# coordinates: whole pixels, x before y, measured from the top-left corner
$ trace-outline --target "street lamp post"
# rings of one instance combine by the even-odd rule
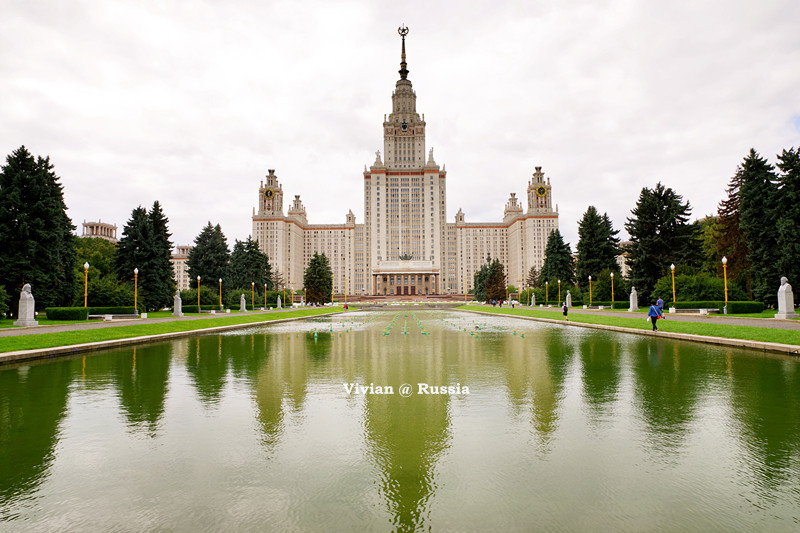
[[[219,278],[218,283],[219,281],[219,302],[220,310],[222,310],[222,278]]]
[[[254,281],[251,281],[251,307],[254,311]]]
[[[138,274],[139,272],[138,267],[134,269],[135,293],[134,296],[134,304],[135,312],[138,313]]]
[[[723,307],[724,314],[727,314],[728,293],[727,284],[727,260],[726,256],[723,256],[722,260],[724,275],[725,302],[724,309]]]
[[[267,308],[267,285],[265,282],[264,287],[264,310],[268,309]]]
[[[549,280],[545,282],[546,286],[546,293],[545,304],[547,304],[549,300]]]
[[[589,304],[591,307],[592,303],[592,276],[590,276],[588,277],[590,289],[590,302]]]
[[[614,307],[615,300],[614,293],[614,272],[610,272],[611,282],[611,286],[612,306],[612,310]]]
[[[558,281],[558,289],[559,299],[558,297],[559,305],[561,302],[561,290],[560,288],[561,282],[560,278]]]
[[[85,262],[83,266],[84,266],[85,274],[84,295],[84,307],[87,307],[88,281],[88,270],[89,266],[90,266],[88,262]]]
[[[200,286],[201,276],[197,274],[197,294],[198,310],[198,314],[200,311]]]
[[[672,279],[673,299],[673,303],[676,302],[675,278],[675,265],[671,264],[670,268],[671,268]]]

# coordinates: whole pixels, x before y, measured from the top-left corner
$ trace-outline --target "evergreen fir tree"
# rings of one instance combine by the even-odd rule
[[[201,284],[211,284],[216,286],[219,278],[223,278],[223,289],[227,290],[229,286],[226,276],[228,263],[230,254],[225,237],[219,224],[214,227],[209,221],[194,241],[194,246],[187,257],[187,265],[191,288],[197,288],[197,276],[201,276]]]
[[[752,280],[752,290],[754,299],[774,306],[777,302],[777,292],[780,282],[779,266],[780,256],[778,249],[778,220],[776,206],[778,188],[775,181],[774,167],[752,149],[742,164],[740,195],[740,226],[744,233],[748,247],[748,258]]]
[[[249,237],[244,241],[236,240],[230,258],[227,278],[229,282],[229,287],[233,289],[247,289],[251,288],[251,282],[255,282],[256,287],[263,290],[265,283],[268,290],[272,290],[272,274],[267,255],[261,252],[256,241]]]
[[[164,215],[159,202],[155,201],[149,213],[141,205],[132,211],[131,218],[123,228],[122,236],[117,246],[114,260],[116,276],[122,282],[132,286],[134,278],[134,270],[138,270],[138,280],[137,289],[139,306],[146,310],[156,310],[170,305],[175,291],[174,273],[170,261],[172,244],[169,239],[168,220]],[[133,298],[129,303],[133,305]]]
[[[151,229],[150,258],[144,269],[140,267],[139,279],[143,294],[142,302],[150,309],[158,309],[172,305],[176,285],[171,260],[172,248],[173,244],[170,240],[171,235],[168,228],[168,221],[158,201],[155,201],[148,215],[148,219]]]
[[[474,275],[474,297],[475,301],[487,301],[486,288],[486,282],[489,276],[490,272],[491,259],[487,255],[487,260]]]
[[[488,266],[488,274],[484,283],[485,294],[487,300],[505,301],[506,297],[506,277],[504,267],[496,257]]]
[[[717,259],[721,261],[722,256],[727,258],[727,273],[729,280],[743,279],[745,287],[751,288],[752,280],[749,270],[748,251],[746,238],[740,224],[740,191],[742,180],[742,170],[740,166],[729,182],[726,192],[728,197],[719,203],[717,211],[717,217],[713,231],[713,235],[716,242],[716,251]],[[717,273],[722,276],[723,268],[721,262],[719,262]]]
[[[794,286],[800,287],[800,148],[794,148],[787,150],[783,150],[779,156],[777,166],[781,171],[777,178],[779,187],[777,204],[779,216],[777,225],[779,258],[778,268],[781,276],[786,276]]]
[[[551,286],[557,283],[560,279],[562,284],[575,284],[574,262],[569,243],[565,243],[559,230],[555,229],[549,234],[545,251],[545,259],[539,277],[539,282],[540,286],[547,280]]]
[[[625,225],[627,231],[631,238],[631,243],[627,248],[628,254],[627,263],[630,268],[630,280],[632,285],[636,287],[641,302],[648,300],[658,279],[669,272],[670,265],[685,266],[696,265],[700,256],[699,243],[696,233],[697,227],[688,223],[691,209],[688,201],[683,204],[681,196],[659,182],[654,189],[643,188],[637,203]]]
[[[539,277],[539,273],[535,266],[531,266],[530,270],[529,270],[524,284],[528,287],[534,287],[538,286]]]
[[[75,259],[73,226],[66,212],[62,186],[54,172],[49,158],[33,157],[23,145],[6,158],[6,163],[0,170],[0,282],[10,297],[12,308],[16,312],[20,291],[25,283],[31,284],[38,310],[50,306],[69,306],[78,288],[74,267]]]
[[[114,259],[116,277],[121,282],[134,287],[134,268],[142,270],[148,256],[147,244],[151,239],[151,229],[146,211],[141,205],[132,210],[131,218],[123,228],[121,237],[118,243]],[[102,302],[92,302],[98,306]],[[128,305],[133,305],[133,298]]]
[[[576,274],[579,285],[583,286],[588,283],[588,276],[592,275],[595,280],[605,268],[619,273],[619,268],[616,258],[619,253],[619,230],[614,230],[609,217],[606,213],[601,217],[594,206],[589,206],[587,210],[579,224],[578,236]]]
[[[304,273],[304,286],[306,293],[308,303],[325,303],[331,301],[331,295],[333,280],[333,276],[328,259],[325,254],[319,254],[315,252]]]

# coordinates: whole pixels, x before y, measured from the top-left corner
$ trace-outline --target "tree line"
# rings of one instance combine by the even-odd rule
[[[641,303],[659,297],[672,302],[672,276],[674,271],[677,301],[722,300],[725,292],[723,275],[727,274],[729,300],[755,300],[774,306],[781,276],[800,287],[800,187],[800,149],[793,148],[779,153],[775,167],[752,149],[737,169],[715,214],[690,222],[692,206],[676,191],[659,182],[652,188],[643,188],[624,226],[631,240],[623,245],[607,214],[600,215],[595,206],[589,206],[578,224],[578,241],[575,254],[558,229],[551,232],[547,240],[544,263],[539,271],[533,266],[523,281],[526,287],[533,289],[538,301],[555,298],[558,285],[571,291],[575,298],[588,302],[590,290],[594,301],[611,301],[612,286],[616,301],[626,301],[632,287],[636,288]],[[476,299],[485,300],[488,293],[488,273],[499,268],[489,257],[485,265],[476,273],[474,282]],[[622,254],[629,270],[624,280],[617,259]],[[562,289],[561,300],[567,293]]]

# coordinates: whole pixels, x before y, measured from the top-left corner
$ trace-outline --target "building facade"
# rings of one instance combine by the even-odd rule
[[[408,77],[405,44],[406,28],[399,28],[402,39],[400,77],[392,94],[392,111],[383,119],[383,158],[378,150],[374,163],[363,171],[364,203],[364,223],[357,223],[352,210],[346,215],[344,224],[310,224],[300,196],[296,195],[284,215],[284,190],[272,168],[259,186],[257,207],[252,216],[252,237],[269,257],[272,268],[280,271],[289,286],[302,287],[304,270],[314,253],[323,253],[329,258],[334,277],[335,292],[362,295],[422,295],[461,294],[473,288],[474,274],[490,255],[505,265],[509,283],[515,284],[525,280],[530,267],[542,268],[547,239],[551,231],[558,228],[558,213],[552,202],[550,179],[537,166],[527,185],[527,209],[512,192],[500,222],[468,222],[460,208],[453,222],[447,222],[447,171],[435,162],[432,148],[426,151],[426,125],[424,117],[417,112],[416,94]]]
[[[94,222],[88,222],[84,220],[82,224],[82,232],[81,237],[94,238],[100,238],[116,244],[118,243],[117,232],[117,226],[109,223],[104,223],[100,221]]]
[[[189,253],[193,247],[185,245],[178,245],[170,260],[174,273],[177,289],[181,291],[196,287],[196,285],[192,288],[188,273],[188,259]]]

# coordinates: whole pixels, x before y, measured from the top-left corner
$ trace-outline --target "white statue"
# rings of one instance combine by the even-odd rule
[[[571,291],[569,290],[567,291],[566,300],[566,304],[568,308],[571,308],[572,306],[572,300]]]
[[[172,316],[182,317],[184,314],[182,311],[182,300],[180,294],[180,290],[178,289],[175,294],[173,300],[173,311]]]
[[[281,298],[279,295],[277,298],[277,309],[282,309],[282,305]]]
[[[630,306],[628,311],[630,312],[639,311],[638,300],[638,295],[636,291],[635,287],[632,286],[630,296]]]
[[[244,294],[241,294],[240,301],[240,310],[241,312],[245,312],[247,310],[246,307],[246,298]]]
[[[18,314],[18,320],[14,322],[14,326],[34,326],[39,324],[35,319],[35,300],[33,296],[30,284],[26,283],[23,287],[20,296]]]
[[[798,315],[794,310],[794,301],[792,288],[786,277],[781,277],[781,285],[778,291],[778,311],[775,316],[776,319],[788,319],[797,317]]]

